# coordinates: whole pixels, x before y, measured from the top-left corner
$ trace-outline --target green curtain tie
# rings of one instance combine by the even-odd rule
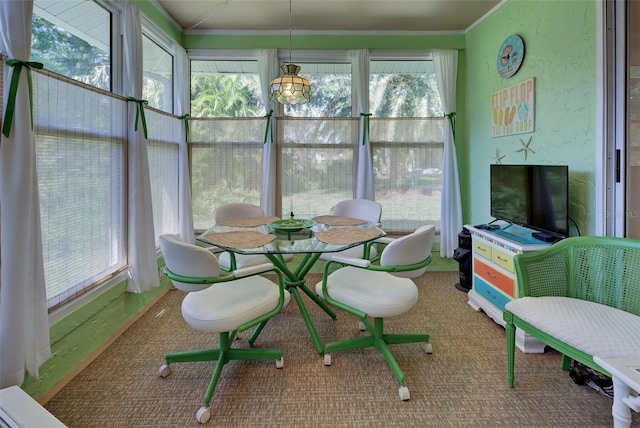
[[[178,117],[179,120],[183,120],[185,129],[185,143],[188,143],[189,135],[189,124],[188,119],[190,116],[188,113]]]
[[[273,112],[273,109],[271,109],[267,115],[263,116],[263,117],[267,119],[267,123],[266,125],[263,144],[266,144],[268,137],[270,129],[271,124],[271,120]]]
[[[146,120],[144,112],[144,105],[148,105],[148,101],[141,99],[137,99],[133,97],[126,98],[130,101],[133,101],[137,103],[136,112],[135,124],[134,129],[136,132],[138,129],[138,122],[140,117],[142,122],[143,127],[143,131],[145,139],[148,139],[148,136]]]
[[[369,133],[369,129],[370,117],[373,115],[370,113],[360,113],[360,114],[364,119],[363,130],[362,145],[364,146],[366,143],[366,139]]]
[[[456,112],[452,112],[448,114],[445,114],[444,117],[448,119],[451,122],[452,132],[454,143],[455,141],[455,129],[456,131],[455,120]]]
[[[5,116],[3,124],[2,132],[5,137],[9,137],[14,114],[20,74],[23,68],[26,68],[28,80],[28,89],[30,112],[31,130],[33,130],[33,102],[31,68],[41,69],[45,68],[42,63],[25,61],[15,59],[11,59],[6,61],[7,66],[14,67],[10,85]]]

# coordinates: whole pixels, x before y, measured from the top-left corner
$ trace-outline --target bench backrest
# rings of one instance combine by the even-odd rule
[[[531,253],[519,254],[514,259],[520,290],[520,296],[540,296],[551,295],[572,297],[592,301],[621,309],[640,316],[640,240],[623,238],[583,236],[567,238],[543,250]]]

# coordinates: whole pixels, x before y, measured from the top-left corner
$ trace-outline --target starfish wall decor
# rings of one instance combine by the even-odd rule
[[[519,139],[521,143],[522,147],[518,150],[515,152],[524,152],[524,159],[527,160],[527,156],[528,152],[535,154],[535,153],[529,146],[531,142],[532,138],[531,136],[526,143],[521,139]]]
[[[500,164],[502,163],[502,159],[506,156],[504,155],[500,155],[499,149],[497,147],[496,149],[496,153],[494,159],[496,164]]]

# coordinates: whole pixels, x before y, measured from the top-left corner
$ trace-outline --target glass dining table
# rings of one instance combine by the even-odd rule
[[[305,284],[305,277],[323,253],[333,253],[361,245],[386,235],[384,231],[375,225],[362,220],[346,217],[325,215],[307,219],[264,217],[232,220],[222,224],[217,224],[208,229],[197,238],[200,242],[240,255],[263,255],[284,274],[285,286],[295,300],[318,354],[323,355],[323,346],[303,300],[300,291],[305,294],[331,317],[336,320],[336,313],[316,293]],[[257,326],[249,339],[252,344],[264,327],[264,323]],[[284,261],[287,254],[294,255],[293,261]]]

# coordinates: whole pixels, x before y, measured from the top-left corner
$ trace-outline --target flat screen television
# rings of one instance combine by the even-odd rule
[[[564,238],[568,236],[569,226],[568,205],[569,201],[568,188],[568,167],[557,165],[514,165],[492,164],[490,171],[490,182],[491,216],[499,220],[537,230],[555,238]]]

